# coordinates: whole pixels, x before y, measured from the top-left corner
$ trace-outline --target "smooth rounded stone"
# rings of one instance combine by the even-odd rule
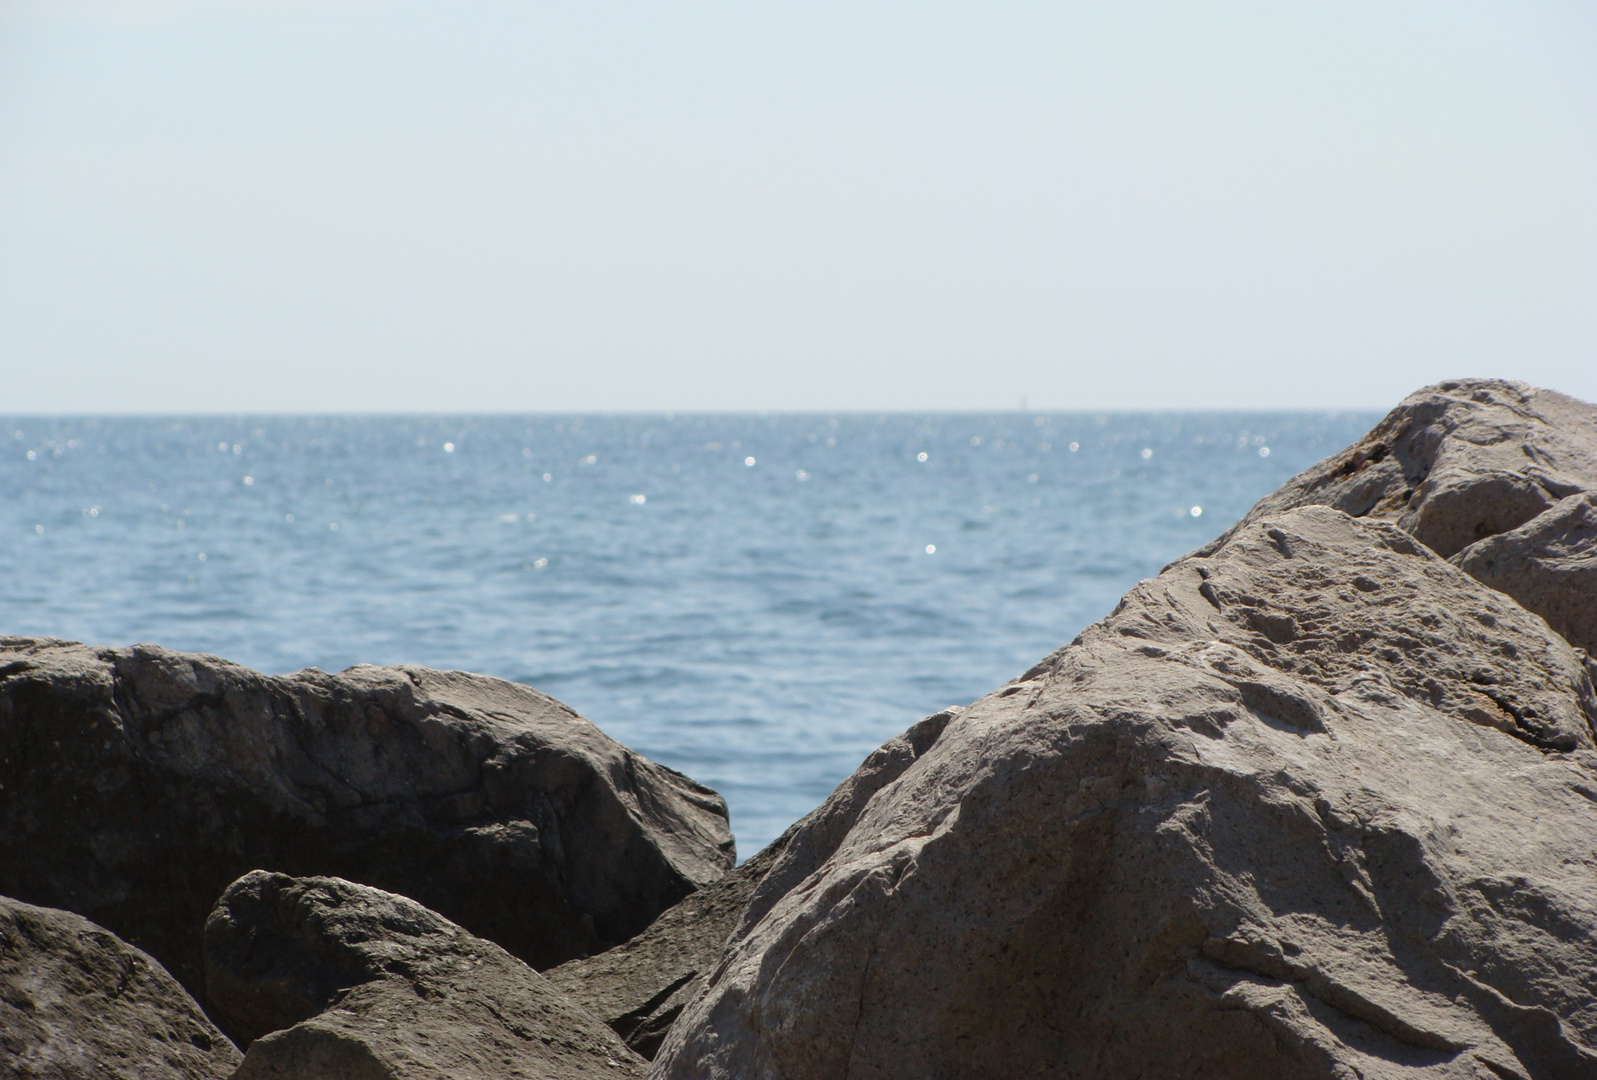
[[[805,873],[766,876],[704,989],[673,1026],[649,1074],[661,1080],[1079,1076],[1114,1078],[1269,1077],[1275,1080],[1570,1078],[1597,1076],[1597,701],[1587,659],[1506,596],[1481,585],[1391,525],[1312,505],[1249,522],[1206,557],[1188,557],[1131,591],[1113,614],[1025,674],[949,720],[907,767],[837,828],[797,829],[782,857]]]
[[[257,870],[227,888],[205,926],[206,968],[214,1010],[252,1040],[235,1080],[565,1080],[569,1078],[637,1078],[645,1066],[604,1023],[567,999],[536,971],[498,947],[405,897],[330,877],[297,878]]]
[[[1589,654],[1597,655],[1597,495],[1584,493],[1570,496],[1520,527],[1480,541],[1453,555],[1450,561],[1478,580],[1513,597],[1521,605],[1543,617],[1554,630]]]
[[[724,801],[711,790],[627,750],[568,707],[528,687],[482,676],[412,667],[355,667],[336,675],[313,670],[270,677],[222,660],[149,646],[109,649],[44,639],[3,638],[0,652],[0,892],[82,913],[154,955],[203,1001],[201,934],[208,910],[228,884],[253,869],[336,875],[410,896],[538,967],[589,954],[633,936],[687,893],[722,876],[735,859]]]
[[[242,1058],[233,1044],[213,1025],[186,991],[154,959],[80,916],[0,897],[0,1072],[17,1080],[217,1080],[230,1076]]]
[[[962,709],[951,707],[927,717],[877,750],[820,806],[761,851],[719,881],[685,898],[637,937],[597,956],[571,961],[544,973],[555,985],[607,1023],[639,1054],[651,1059],[685,1006],[697,997],[730,936],[742,925],[764,914],[749,907],[755,889],[774,875],[777,882],[794,882],[808,875],[847,832],[872,795],[903,773]],[[789,845],[795,834],[805,836],[805,843],[795,848]]]
[[[1259,502],[1237,526],[1197,552],[1202,555],[1218,549],[1238,528],[1296,506],[1328,505],[1354,516],[1391,521],[1445,558],[1485,538],[1518,528],[1570,495],[1597,488],[1597,407],[1559,393],[1508,380],[1471,379],[1442,382],[1411,394],[1359,442],[1308,469]]]

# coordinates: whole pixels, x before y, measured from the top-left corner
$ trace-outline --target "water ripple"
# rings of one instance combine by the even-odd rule
[[[1012,415],[905,416],[12,418],[0,434],[0,632],[46,634],[114,645],[149,641],[228,657],[270,672],[400,662],[469,669],[527,682],[566,700],[625,743],[724,792],[743,854],[748,855],[813,806],[874,747],[927,712],[971,699],[1018,673],[1107,612],[1127,587],[1215,534],[1284,478],[1358,437],[1376,417],[1362,414]]]

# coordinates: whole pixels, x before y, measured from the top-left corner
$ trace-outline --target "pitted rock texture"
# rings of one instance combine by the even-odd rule
[[[950,719],[899,775],[871,794],[842,830],[796,831],[700,994],[671,1029],[649,1075],[665,1080],[1073,1076],[1116,1078],[1265,1077],[1278,1080],[1597,1077],[1597,699],[1587,658],[1507,597],[1478,583],[1393,526],[1311,506],[1254,519],[1208,555],[1185,558],[1127,595],[1116,612],[1023,676]],[[780,861],[808,870],[779,877]]]
[[[0,1074],[19,1080],[218,1080],[230,1076],[241,1060],[238,1050],[207,1018],[195,1001],[157,962],[79,915],[0,897]]]
[[[839,784],[823,804],[793,826],[783,848],[745,908],[736,935],[740,937],[768,913],[771,904],[817,870],[845,838],[876,794],[899,777],[934,745],[946,726],[964,711],[962,707],[949,707],[924,718],[871,753],[856,771]]]
[[[253,869],[340,876],[410,896],[534,965],[546,967],[627,939],[692,890],[719,878],[735,859],[723,800],[709,789],[627,750],[563,704],[524,686],[471,674],[408,667],[355,667],[334,676],[313,670],[269,677],[219,659],[145,646],[110,650],[51,640],[4,638],[0,651],[0,892],[85,914],[156,957],[194,993],[202,996],[201,937],[206,915],[227,884]]]
[[[404,897],[329,877],[297,878],[256,871],[235,882],[220,899],[205,925],[206,961],[215,1009],[253,1039],[235,1080],[621,1080],[642,1076],[644,1063],[603,1023],[565,998],[537,972],[503,950]]]
[[[1486,583],[1510,594],[1524,607],[1544,617],[1573,644],[1597,654],[1597,536],[1589,499],[1570,502],[1576,496],[1597,492],[1597,406],[1516,381],[1473,379],[1439,383],[1410,395],[1359,442],[1305,471],[1259,502],[1238,525],[1194,554],[1217,551],[1236,531],[1264,517],[1298,506],[1328,505],[1354,516],[1390,521]]]

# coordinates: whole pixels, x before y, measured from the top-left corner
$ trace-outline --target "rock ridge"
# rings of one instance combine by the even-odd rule
[[[1474,580],[1394,524],[1311,505],[1261,514],[1131,591],[1111,615],[1016,680],[948,720],[928,746],[830,836],[796,831],[782,858],[807,869],[779,881],[773,867],[709,979],[666,1038],[649,1075],[664,1080],[1035,1075],[1434,1078],[1597,1076],[1597,709],[1591,661],[1510,598]]]
[[[1513,380],[1464,379],[1441,382],[1411,394],[1357,443],[1302,472],[1256,504],[1235,526],[1194,553],[1201,556],[1219,550],[1241,529],[1263,517],[1306,505],[1327,505],[1357,517],[1392,522],[1434,551],[1541,616],[1571,643],[1597,655],[1597,617],[1590,599],[1597,584],[1597,515],[1591,500],[1597,493],[1597,406]]]

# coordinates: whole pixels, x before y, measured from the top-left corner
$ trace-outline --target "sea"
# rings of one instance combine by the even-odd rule
[[[1012,678],[1108,613],[1125,590],[1219,533],[1283,480],[1363,435],[1379,413],[1017,413],[12,417],[0,429],[0,634],[54,636],[110,646],[146,642],[224,657],[270,673],[396,662],[475,671],[531,685],[568,703],[621,743],[714,787],[727,798],[741,857],[750,855],[815,806],[879,744],[939,707],[966,704]]]

